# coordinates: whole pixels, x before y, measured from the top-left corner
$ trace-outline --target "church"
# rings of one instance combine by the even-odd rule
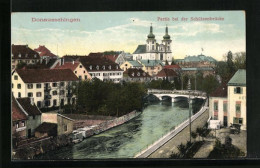
[[[168,64],[171,64],[172,60],[172,56],[171,43],[172,41],[169,34],[168,33],[168,28],[166,25],[165,34],[163,37],[162,43],[160,44],[156,42],[155,36],[153,33],[153,28],[151,24],[150,28],[150,32],[147,37],[146,44],[140,45],[139,44],[133,55],[133,60],[153,60],[157,61],[157,60],[162,62],[165,64],[167,60]]]

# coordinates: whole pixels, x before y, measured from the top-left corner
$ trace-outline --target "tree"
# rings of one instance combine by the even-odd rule
[[[231,51],[229,51],[227,55],[227,64],[229,72],[229,73],[233,74],[235,71],[235,69],[233,61],[233,55]]]
[[[192,137],[195,141],[198,135],[197,133],[193,131],[191,134]]]
[[[234,54],[234,66],[236,71],[239,69],[245,69],[246,67],[246,53],[244,52],[238,52]]]
[[[206,92],[208,94],[209,94],[213,91],[219,86],[219,82],[218,81],[214,75],[208,75],[204,78],[203,82],[203,86],[202,84],[203,89],[202,90]]]

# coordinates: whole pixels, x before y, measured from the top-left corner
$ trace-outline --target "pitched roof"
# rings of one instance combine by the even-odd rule
[[[175,65],[165,65],[164,68],[169,69],[180,69],[181,67],[177,64]]]
[[[129,76],[131,78],[137,78],[146,77],[150,77],[150,75],[142,70],[143,69],[130,68],[128,69],[123,73]]]
[[[78,67],[80,63],[78,62],[73,62],[75,63],[71,62],[66,62],[62,65],[59,65],[59,63],[53,68],[56,69],[69,69],[73,71]]]
[[[132,66],[137,67],[142,67],[142,63],[141,65],[138,61],[128,61]]]
[[[45,47],[45,45],[41,45],[43,46],[39,45],[39,47],[33,50],[37,52],[38,52],[40,56],[46,56],[53,57],[57,57],[57,56],[53,54],[50,50]]]
[[[27,120],[27,116],[26,115],[19,106],[17,102],[13,96],[12,97],[12,121]]]
[[[246,70],[244,69],[239,69],[229,81],[228,84],[228,86],[246,86]]]
[[[69,69],[17,69],[16,71],[25,83],[36,83],[49,82],[68,81],[77,81],[78,79],[76,75]]]
[[[114,62],[115,62],[119,55],[105,55],[104,57]]]
[[[103,52],[99,52],[97,53],[89,53],[89,55],[87,56],[92,57],[103,57],[104,55],[104,53]]]
[[[68,62],[77,61],[82,57],[86,57],[86,55],[65,55],[62,57],[64,60],[64,62]]]
[[[42,124],[38,126],[35,130],[37,132],[44,133],[48,132],[47,133],[53,132],[57,132],[57,124],[55,123],[51,123],[43,122]]]
[[[52,58],[48,60],[44,59],[43,58],[42,62],[43,63],[39,62],[35,64],[30,64],[25,66],[26,69],[50,69],[53,64],[54,66],[54,62],[55,63],[57,59],[56,58]]]
[[[12,44],[12,58],[15,59],[40,59],[40,58],[39,54],[35,51],[28,47],[28,45],[16,45]]]
[[[183,61],[188,62],[197,62],[206,61],[211,62],[215,62],[217,61],[213,58],[209,56],[207,56],[200,54],[202,55],[194,56],[186,56],[183,60]]]
[[[146,45],[138,45],[138,46],[134,53],[133,54],[147,53],[146,52]]]
[[[163,69],[159,72],[158,73],[156,76],[157,77],[177,77],[178,76],[176,72],[172,69],[167,69],[165,68]]]
[[[147,67],[151,67],[159,65],[164,66],[163,62],[160,60],[140,60],[140,63],[146,66]]]
[[[227,97],[227,85],[228,84],[224,83],[222,84],[214,91],[210,94],[210,97]]]
[[[86,56],[88,57],[82,57],[81,56],[80,61],[87,71],[91,72],[92,71],[122,71],[124,70],[121,70],[118,64],[110,60],[103,57],[92,57]],[[106,68],[104,69],[103,70],[103,65]],[[109,68],[111,65],[111,69]]]
[[[34,103],[33,104],[32,106],[30,98],[26,97],[27,98],[17,98],[17,100],[19,103],[29,116],[40,115],[41,115],[41,112],[40,111]]]

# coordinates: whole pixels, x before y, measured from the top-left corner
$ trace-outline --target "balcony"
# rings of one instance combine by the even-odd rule
[[[50,95],[45,95],[44,97],[45,101],[47,99],[51,99],[53,97]]]
[[[22,127],[16,128],[16,132],[18,132],[22,131],[26,129],[26,126],[24,126]]]

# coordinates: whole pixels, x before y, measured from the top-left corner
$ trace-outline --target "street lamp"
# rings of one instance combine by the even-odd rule
[[[191,101],[190,97],[191,87],[190,78],[188,81],[188,87],[189,97],[188,102],[189,100],[189,118],[190,132],[190,143],[191,141]]]

